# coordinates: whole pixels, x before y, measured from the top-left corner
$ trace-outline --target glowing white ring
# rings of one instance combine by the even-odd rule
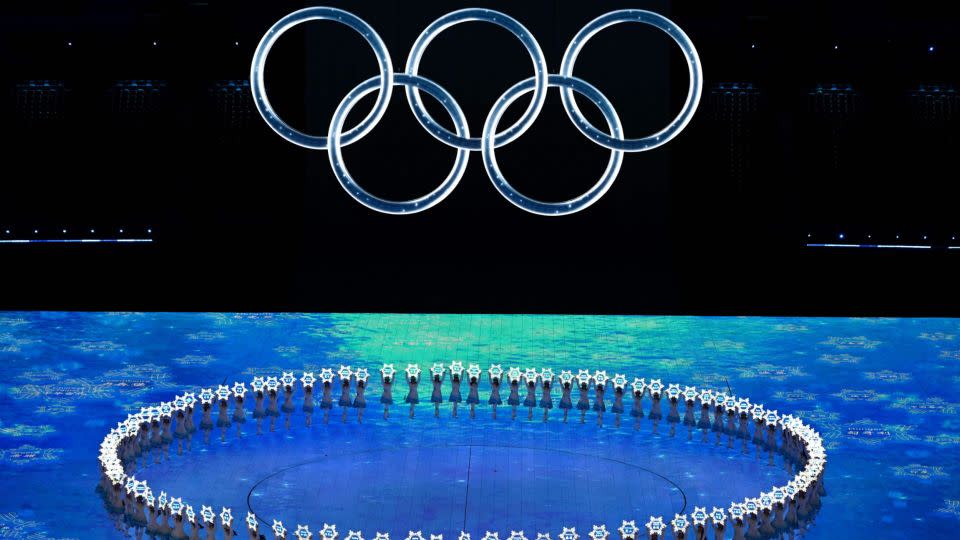
[[[264,76],[267,57],[274,44],[281,35],[295,26],[304,22],[316,20],[328,20],[341,23],[358,32],[370,45],[376,55],[380,70],[379,80],[379,93],[373,109],[361,123],[344,134],[341,144],[348,145],[357,141],[371,131],[384,115],[389,104],[393,89],[394,70],[388,49],[382,39],[368,23],[349,12],[331,7],[310,7],[293,12],[281,19],[270,28],[260,42],[255,52],[252,64],[250,77],[254,103],[260,114],[273,131],[288,141],[299,146],[316,150],[325,150],[329,147],[327,137],[306,134],[291,127],[275,113],[269,101],[265,87]]]
[[[530,31],[508,15],[488,9],[466,9],[450,13],[428,26],[415,42],[407,61],[407,73],[395,75],[386,45],[368,23],[347,12],[331,7],[312,7],[291,13],[273,25],[258,45],[251,68],[251,86],[256,107],[269,126],[284,139],[306,148],[327,150],[338,181],[354,199],[373,210],[391,214],[405,214],[421,212],[439,203],[455,188],[464,173],[467,157],[463,152],[482,150],[488,174],[499,192],[513,204],[532,213],[550,216],[567,215],[587,208],[604,195],[618,174],[623,152],[641,152],[662,146],[677,136],[687,125],[696,111],[702,94],[702,71],[696,50],[689,38],[675,23],[658,14],[642,10],[623,10],[611,12],[596,19],[582,29],[567,48],[559,75],[548,75],[543,51]],[[575,62],[584,45],[597,33],[608,27],[623,22],[637,22],[651,25],[664,31],[679,44],[687,60],[690,82],[686,103],[677,117],[659,133],[640,139],[625,139],[612,105],[597,89],[572,75]],[[342,102],[326,137],[311,136],[293,129],[274,113],[265,92],[264,73],[267,54],[282,33],[298,24],[310,20],[332,20],[347,25],[362,34],[376,54],[381,74],[357,87]],[[483,135],[480,139],[471,139],[462,112],[449,93],[431,81],[416,75],[427,45],[443,30],[466,21],[492,22],[508,30],[526,46],[534,65],[534,77],[511,88],[488,115]],[[367,193],[353,181],[343,164],[341,147],[355,142],[370,132],[382,118],[392,94],[395,78],[401,78],[407,89],[408,101],[418,121],[438,140],[459,150],[452,173],[438,189],[424,197],[409,201],[387,201]],[[545,102],[548,86],[559,86],[567,114],[582,133],[595,142],[615,152],[604,176],[584,195],[562,203],[546,203],[523,196],[508,184],[497,166],[494,150],[513,141],[527,131],[538,116]],[[419,91],[430,87],[458,124],[456,134],[439,125],[424,108]],[[380,89],[374,108],[359,125],[341,134],[346,115],[355,100],[375,89]],[[601,132],[582,115],[573,92],[586,93],[600,107],[613,134]],[[506,107],[523,94],[533,90],[534,96],[521,119],[502,133],[496,133],[496,127]]]
[[[527,50],[533,63],[535,86],[533,99],[521,118],[513,126],[496,136],[496,147],[508,144],[526,132],[536,120],[546,100],[548,71],[544,54],[532,33],[518,21],[503,13],[487,9],[473,8],[452,12],[436,20],[421,33],[411,50],[406,66],[406,72],[417,76],[423,55],[430,43],[443,31],[458,24],[470,21],[488,22],[501,26],[519,39]],[[481,150],[481,140],[455,136],[433,119],[425,108],[418,90],[414,87],[408,87],[406,93],[412,111],[423,127],[440,139],[457,148],[477,151]]]
[[[597,129],[584,117],[577,104],[573,91],[569,88],[562,88],[561,94],[564,105],[570,118],[581,132],[597,143],[607,148],[629,152],[640,152],[654,149],[667,143],[680,134],[690,121],[698,107],[702,92],[703,80],[702,68],[697,51],[689,37],[675,23],[659,14],[644,10],[632,9],[610,12],[588,23],[574,38],[569,45],[562,62],[560,73],[565,76],[573,76],[574,65],[582,49],[590,39],[605,28],[625,22],[633,22],[647,24],[664,31],[679,45],[686,59],[689,73],[690,83],[686,101],[680,113],[663,129],[652,135],[637,139],[615,138]]]
[[[598,201],[609,190],[619,173],[622,164],[623,152],[613,149],[606,170],[598,182],[585,193],[573,199],[564,202],[554,203],[538,201],[519,193],[506,179],[498,166],[492,134],[496,131],[499,121],[512,103],[534,88],[534,79],[527,79],[508,90],[497,102],[486,120],[482,138],[483,144],[482,149],[485,168],[494,186],[502,196],[514,205],[531,213],[548,216],[568,215],[583,210]],[[593,101],[602,112],[612,133],[616,136],[622,134],[622,128],[619,117],[608,99],[597,89],[581,79],[550,74],[548,85],[581,93]]]
[[[328,152],[332,168],[338,181],[351,197],[368,208],[387,214],[410,214],[424,211],[440,203],[456,188],[466,169],[470,154],[468,150],[458,149],[455,163],[449,174],[442,184],[425,196],[407,201],[390,201],[371,194],[358,185],[354,180],[347,169],[343,158],[341,146],[341,131],[348,115],[359,99],[376,90],[379,79],[375,77],[362,83],[348,93],[335,112],[330,127],[328,137],[330,143]],[[394,83],[412,88],[422,89],[439,101],[449,113],[455,124],[458,135],[469,137],[469,131],[466,118],[459,106],[447,91],[435,83],[423,77],[405,74],[395,74]],[[449,142],[441,138],[437,138],[443,142]]]

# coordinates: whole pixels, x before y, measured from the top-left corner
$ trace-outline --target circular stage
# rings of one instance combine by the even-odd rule
[[[514,507],[523,514],[516,523],[529,523],[538,530],[546,530],[574,504],[603,505],[605,511],[624,516],[633,515],[637,505],[651,515],[671,515],[684,512],[685,498],[680,487],[667,478],[636,464],[563,450],[464,445],[457,446],[387,449],[322,458],[280,470],[257,482],[251,490],[250,507],[255,514],[266,517],[292,515],[306,523],[308,517],[343,515],[342,509],[351,507],[352,518],[362,523],[394,523],[404,520],[402,516],[419,517],[416,521],[464,531],[493,529],[500,516],[509,515]],[[340,477],[340,471],[351,471],[346,477]]]
[[[387,422],[370,411],[359,426],[353,412],[345,424],[335,409],[327,426],[318,413],[308,429],[296,415],[288,432],[280,418],[275,431],[256,436],[253,420],[244,425],[244,436],[238,439],[232,427],[222,444],[215,428],[208,447],[198,435],[189,454],[143,468],[136,474],[154,487],[205,504],[251,510],[267,524],[278,518],[285,523],[336,523],[340,530],[382,531],[403,537],[410,530],[455,535],[461,530],[481,535],[487,530],[551,531],[567,525],[586,532],[595,524],[688,512],[695,506],[724,506],[790,480],[781,456],[761,452],[751,443],[710,433],[677,425],[671,438],[671,424],[661,421],[656,435],[647,419],[636,427],[628,416],[621,428],[613,427],[613,414],[604,415],[608,425],[597,427],[592,413],[584,425],[573,415],[567,425],[554,417],[547,423],[527,420],[524,408],[517,420],[511,422],[509,408],[501,408],[499,419],[491,419],[489,409],[481,409],[472,421],[463,409],[455,420],[446,407],[438,420],[426,406],[411,420],[398,408]]]

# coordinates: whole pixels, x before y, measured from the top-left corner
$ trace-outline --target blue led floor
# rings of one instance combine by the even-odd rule
[[[385,360],[399,364],[461,361],[554,369],[589,368],[731,391],[784,412],[795,412],[821,432],[828,454],[824,503],[802,535],[809,539],[939,536],[960,526],[960,321],[953,319],[845,319],[399,315],[0,313],[0,538],[49,539],[114,539],[135,536],[111,516],[96,492],[98,444],[108,429],[130,412],[183,391],[265,375],[346,364],[376,368]],[[387,423],[379,416],[379,376],[373,376],[366,396],[370,404],[361,426],[353,416],[343,425],[336,407],[327,426],[316,415],[311,430],[295,415],[290,433],[282,427],[256,438],[251,417],[244,437],[221,444],[215,429],[209,447],[195,437],[190,454],[146,467],[142,474],[155,486],[199,504],[230,506],[241,520],[249,504],[264,517],[281,516],[288,525],[302,519],[315,533],[326,520],[342,530],[362,528],[369,539],[377,528],[404,535],[412,526],[427,533],[496,530],[503,536],[522,525],[530,538],[541,526],[555,535],[561,526],[585,527],[602,521],[612,531],[629,511],[640,522],[653,512],[669,517],[682,506],[724,506],[789,478],[778,457],[773,466],[750,445],[747,453],[688,437],[682,424],[673,438],[665,421],[654,436],[647,422],[637,432],[628,420],[618,430],[608,412],[600,429],[591,411],[587,424],[561,424],[556,408],[545,425],[538,409],[529,423],[523,408],[514,424],[504,406],[495,422],[482,404],[475,420],[450,418],[450,404],[444,404],[438,421],[429,402],[420,404],[412,421],[399,403]],[[396,388],[395,397],[401,402],[406,389]]]
[[[562,524],[586,531],[599,522],[617,526],[625,519],[644,519],[651,515],[667,516],[692,511],[694,505],[723,505],[788,482],[792,477],[781,458],[723,434],[718,445],[716,436],[679,426],[673,439],[665,423],[654,436],[651,422],[644,420],[636,429],[630,419],[619,429],[579,423],[543,422],[539,413],[531,423],[524,412],[513,422],[506,410],[494,421],[485,409],[476,420],[448,418],[448,412],[436,420],[427,407],[413,423],[400,413],[386,422],[376,416],[357,426],[352,410],[345,425],[336,409],[328,426],[318,422],[308,429],[295,414],[289,431],[281,427],[257,437],[254,425],[244,425],[246,434],[238,440],[230,428],[222,444],[215,429],[209,446],[196,436],[190,452],[156,465],[146,456],[147,467],[137,470],[136,477],[147,481],[156,493],[161,489],[195,503],[234,509],[234,514],[243,516],[249,508],[268,524],[278,518],[288,525],[335,523],[342,529],[389,532],[393,536],[404,537],[410,529],[455,536],[462,530],[479,535],[488,530],[552,531]]]

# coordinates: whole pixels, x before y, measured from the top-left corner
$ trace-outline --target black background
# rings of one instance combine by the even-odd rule
[[[698,115],[680,137],[659,150],[625,156],[621,177],[603,200],[580,214],[562,218],[532,216],[507,203],[493,188],[476,153],[460,186],[444,203],[421,215],[396,217],[375,214],[351,200],[332,177],[326,153],[299,149],[272,133],[253,108],[247,89],[235,93],[223,82],[247,80],[252,52],[267,27],[304,3],[224,1],[5,2],[0,9],[0,118],[4,131],[0,236],[46,238],[96,236],[152,236],[153,244],[0,244],[1,309],[245,310],[916,315],[958,315],[960,250],[946,250],[960,230],[957,208],[958,19],[938,3],[846,2],[474,1],[328,1],[365,19],[384,37],[398,71],[421,29],[452,9],[482,5],[509,13],[535,33],[555,73],[569,39],[589,20],[615,8],[645,8],[667,14],[689,34],[701,54],[706,79]],[[652,133],[679,111],[688,86],[684,59],[666,35],[638,25],[622,25],[599,34],[581,56],[575,73],[601,89],[615,105],[629,137]],[[266,80],[275,108],[297,128],[325,134],[331,113],[350,88],[377,73],[374,57],[359,35],[332,22],[304,24],[283,37],[271,53]],[[446,31],[430,47],[420,70],[456,96],[477,135],[493,101],[512,84],[531,75],[530,61],[519,42],[498,27],[472,22]],[[523,193],[550,201],[573,197],[595,182],[610,155],[575,131],[553,89],[541,116],[526,136],[497,152],[504,172]],[[385,197],[412,197],[427,192],[445,176],[455,154],[418,127],[399,88],[383,121],[368,137],[343,151],[353,174],[369,191]],[[930,250],[812,249],[806,243],[837,242],[933,245]],[[150,79],[161,89],[140,102],[116,88],[116,81]],[[30,101],[24,88],[36,80],[55,81],[54,104]],[[351,115],[350,125],[367,113],[370,96]],[[441,109],[426,100],[437,118],[449,125]],[[508,122],[526,106],[521,99]]]

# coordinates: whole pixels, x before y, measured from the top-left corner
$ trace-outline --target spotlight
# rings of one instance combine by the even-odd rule
[[[153,47],[157,47],[158,45],[158,41],[153,41],[152,44]]]
[[[122,234],[124,231],[125,230],[121,229],[118,231]]]
[[[38,234],[38,230],[35,229],[33,232],[34,234]]]
[[[936,49],[934,45],[929,45],[927,51],[930,53],[934,53]]]
[[[839,239],[841,239],[841,240],[845,238],[845,234],[844,233],[840,233],[839,235]]]
[[[838,50],[839,46],[835,44],[833,47],[833,50]]]
[[[90,233],[92,234],[96,232],[95,231],[94,229],[90,229]]]
[[[11,233],[10,230],[6,230],[5,232],[6,234],[10,234]]]
[[[751,44],[751,49],[756,49],[756,44],[754,43]]]
[[[62,231],[63,234],[66,234],[67,232],[66,228],[65,230],[64,228]]]
[[[152,234],[152,229],[148,229],[147,232],[148,234]]]
[[[66,45],[69,49],[70,48],[73,46],[73,42],[72,41],[68,41],[67,43],[66,41]]]

